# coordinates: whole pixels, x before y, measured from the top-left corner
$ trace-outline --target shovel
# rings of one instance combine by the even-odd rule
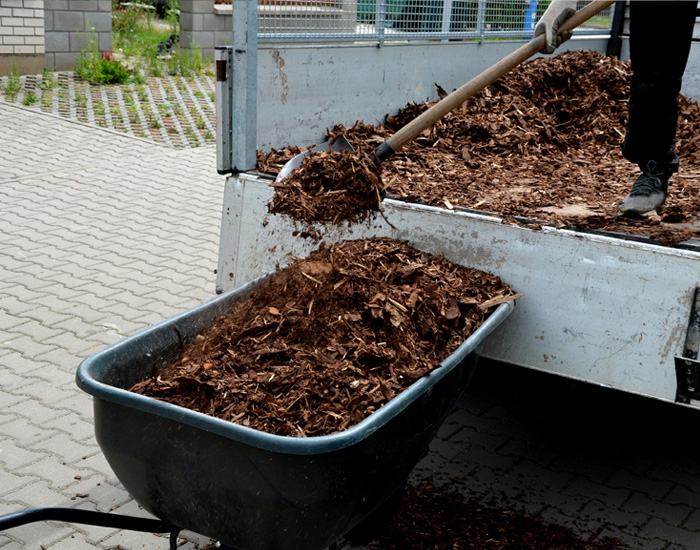
[[[545,45],[545,35],[537,36],[439,101],[403,127],[375,149],[374,153],[378,162],[384,161],[398,151],[405,145],[474,95],[543,49]],[[304,157],[312,152],[328,150],[355,150],[342,134],[332,142],[328,141],[294,157],[285,164],[277,176],[276,181],[281,181],[300,165]],[[594,0],[578,11],[563,23],[559,30],[560,34],[565,31],[573,30],[604,9],[614,4],[616,0]]]

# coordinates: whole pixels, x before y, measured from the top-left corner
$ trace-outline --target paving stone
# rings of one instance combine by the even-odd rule
[[[687,525],[686,521],[692,514],[694,510],[691,506],[684,503],[675,504],[671,504],[654,499],[643,493],[636,493],[620,508],[626,511],[647,513],[662,519],[670,525],[674,526]]]
[[[64,463],[76,465],[80,461],[86,456],[99,452],[99,449],[94,441],[85,441],[77,442],[73,440],[66,433],[57,433],[57,434],[37,442],[28,447],[29,450],[36,451],[45,451],[59,457]]]
[[[12,473],[21,468],[38,462],[46,458],[46,453],[33,451],[25,448],[9,438],[5,438],[0,443],[0,462],[4,467],[3,471]],[[0,476],[3,475],[0,471]]]
[[[55,543],[50,546],[51,550],[94,550],[94,545],[86,540],[81,534],[71,533],[69,536]]]
[[[68,398],[75,391],[60,389],[53,384],[44,380],[34,378],[30,378],[27,383],[18,390],[23,394],[28,395],[40,400],[45,404],[50,405],[58,401]]]
[[[16,390],[27,384],[27,379],[21,376],[15,374],[9,369],[0,367],[0,389],[10,392],[11,391]]]
[[[13,439],[21,446],[27,446],[35,444],[40,441],[47,439],[57,432],[53,429],[47,429],[37,426],[23,418],[18,418],[14,420],[0,425],[0,437],[8,437]]]
[[[61,460],[53,456],[46,456],[38,460],[33,462],[15,470],[15,474],[26,476],[36,476],[41,478],[47,482],[50,489],[58,491],[65,495],[65,489],[76,483],[75,476],[80,474],[78,471],[62,462]],[[19,494],[15,491],[14,495],[15,497]]]
[[[91,455],[77,463],[74,464],[76,468],[87,470],[101,475],[107,478],[108,480],[116,485],[118,482],[109,464],[104,456],[100,451]]]
[[[26,484],[12,492],[12,499],[25,505],[30,508],[53,507],[64,507],[69,505],[70,501],[64,495],[50,487],[50,483],[45,480],[27,476],[27,479],[35,479],[30,483]]]
[[[93,436],[94,432],[94,429],[92,421],[86,421],[75,413],[71,412],[64,416],[47,421],[43,423],[43,426],[63,431],[69,434],[71,438],[77,441],[80,441]]]
[[[70,487],[70,491],[77,500],[89,501],[93,505],[94,509],[102,512],[106,512],[124,505],[133,500],[125,489],[119,485],[111,484],[104,477],[98,475],[78,482]]]
[[[74,531],[71,526],[66,526],[50,522],[38,522],[14,528],[8,531],[7,535],[19,548],[28,549],[34,549],[49,548],[54,544],[70,536]]]
[[[673,489],[673,483],[668,481],[650,479],[646,477],[637,476],[625,469],[619,469],[607,480],[607,484],[612,487],[630,488],[643,487],[644,492],[656,499],[662,499]]]
[[[661,519],[653,517],[646,526],[642,529],[641,534],[650,538],[655,538],[671,542],[676,548],[684,550],[695,550],[698,546],[698,537],[697,533],[693,532],[677,527],[669,525]]]
[[[16,500],[15,497],[22,488],[37,482],[38,477],[30,476],[20,476],[8,471],[2,470],[0,473],[0,495],[12,495],[12,500]]]
[[[115,533],[103,541],[102,545],[107,548],[121,547],[125,550],[167,550],[169,547],[169,540],[167,535],[147,533],[142,533],[131,531],[123,530]]]
[[[593,499],[604,501],[609,505],[620,508],[634,498],[634,493],[630,489],[611,486],[593,481],[588,477],[580,476],[576,476],[563,490],[566,494],[581,495]]]

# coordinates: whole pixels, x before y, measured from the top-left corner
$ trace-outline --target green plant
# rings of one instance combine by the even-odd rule
[[[33,105],[37,100],[37,96],[30,92],[25,95],[23,102],[23,105],[28,106]]]
[[[146,76],[136,72],[135,71],[132,75],[132,82],[136,84],[145,84],[147,80]]]
[[[41,103],[41,108],[44,110],[48,110],[52,107],[53,101],[53,94],[50,92],[46,92],[42,94]]]
[[[43,90],[47,90],[52,89],[58,86],[58,82],[54,81],[53,74],[44,68],[42,75],[42,80],[38,87]]]
[[[112,52],[99,52],[97,46],[97,39],[92,28],[93,34],[89,35],[88,46],[87,50],[83,50],[81,45],[80,57],[78,59],[78,65],[75,70],[79,77],[89,82],[97,84],[126,83],[129,79],[129,73],[125,66],[113,56]]]
[[[148,101],[148,94],[144,86],[139,86],[137,89],[137,96],[140,102],[143,103],[147,103]]]
[[[188,78],[202,74],[204,64],[200,48],[195,46],[193,42],[190,49],[183,49],[179,47],[173,51],[169,59],[166,60],[168,74],[172,76],[182,76]]]
[[[179,30],[180,8],[179,4],[179,0],[169,0],[166,8],[164,20],[171,25],[174,30]]]
[[[3,86],[3,92],[5,96],[8,100],[13,101],[22,88],[21,80],[16,65],[8,77],[7,82]]]
[[[124,118],[119,107],[111,107],[110,112],[112,120],[120,123],[123,122]]]

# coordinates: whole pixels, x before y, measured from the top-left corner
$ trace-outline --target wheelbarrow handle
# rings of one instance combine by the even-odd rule
[[[0,532],[12,528],[39,521],[57,521],[145,532],[158,533],[175,533],[182,529],[160,520],[107,513],[69,508],[53,508],[49,507],[25,510],[0,516]]]
[[[376,157],[381,161],[385,160],[450,112],[458,107],[468,99],[543,49],[545,44],[545,36],[542,34],[535,37],[527,43],[475,77],[448,95],[403,127],[378,147],[375,151]],[[604,9],[614,4],[616,0],[594,0],[578,11],[565,21],[560,28],[559,33],[572,30],[580,25]]]

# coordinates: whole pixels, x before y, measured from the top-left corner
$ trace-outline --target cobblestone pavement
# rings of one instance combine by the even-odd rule
[[[141,513],[111,472],[93,438],[91,399],[76,388],[73,376],[81,359],[133,332],[165,319],[213,296],[223,183],[215,168],[215,150],[211,147],[178,150],[135,137],[93,127],[0,102],[0,368],[0,515],[32,507],[65,506],[133,514]],[[0,547],[8,550],[18,548],[167,548],[167,541],[155,536],[90,527],[74,527],[37,523],[0,534]]]
[[[214,296],[223,178],[216,173],[214,148],[176,148],[0,101],[0,515],[35,507],[58,506],[145,516],[112,473],[94,439],[90,398],[75,387],[74,376],[80,360],[105,346]],[[457,486],[470,496],[476,495],[557,523],[575,526],[588,536],[614,535],[638,550],[695,550],[700,540],[700,448],[693,435],[699,412],[523,369],[484,362],[479,366],[473,382],[414,474]],[[158,550],[169,547],[163,536],[48,522],[10,529],[0,535],[2,550],[110,548]],[[187,550],[204,546],[208,540],[186,531],[178,542]]]

